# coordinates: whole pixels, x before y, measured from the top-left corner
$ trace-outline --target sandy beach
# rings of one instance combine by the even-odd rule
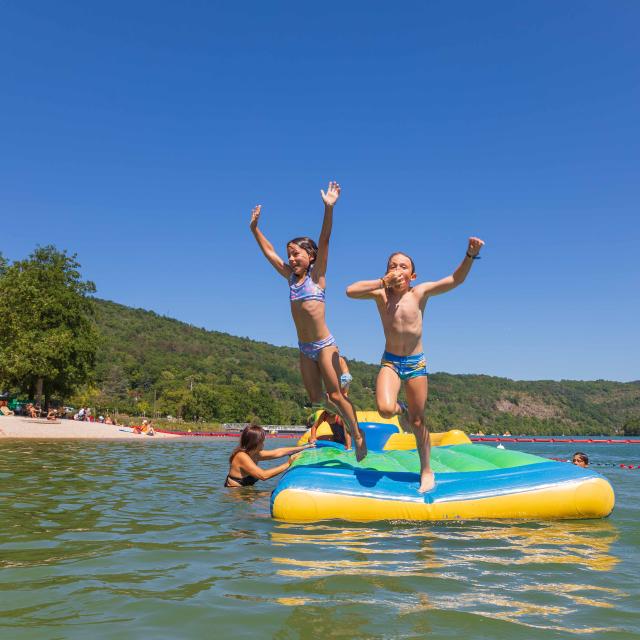
[[[82,422],[70,420],[58,420],[53,422],[42,419],[32,419],[20,416],[1,416],[0,421],[0,439],[88,439],[111,440],[126,440],[133,439],[149,441],[180,438],[183,436],[165,433],[157,433],[153,436],[148,436],[127,431],[125,426],[108,425],[95,422]]]

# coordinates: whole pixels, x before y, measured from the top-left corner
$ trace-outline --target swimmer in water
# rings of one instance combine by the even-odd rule
[[[572,457],[572,464],[585,468],[589,466],[589,461],[588,457],[585,453],[581,452],[575,452]]]
[[[304,385],[314,408],[323,408],[340,415],[356,445],[356,460],[361,461],[367,454],[365,439],[359,428],[354,407],[341,388],[342,371],[339,352],[336,341],[328,329],[325,318],[325,293],[329,243],[332,227],[334,207],[340,196],[341,188],[337,182],[330,182],[326,193],[321,190],[321,196],[324,203],[324,217],[318,245],[310,237],[296,237],[286,245],[288,261],[281,258],[257,225],[261,214],[261,205],[256,206],[252,212],[250,228],[263,254],[278,273],[288,281],[290,306],[298,337],[300,368]]]
[[[289,468],[290,460],[271,469],[265,470],[258,466],[258,461],[270,460],[293,455],[316,445],[310,444],[302,446],[280,448],[264,451],[264,442],[266,434],[264,429],[257,425],[249,425],[242,430],[239,444],[232,453],[229,459],[229,471],[225,480],[224,487],[235,488],[251,486],[259,480],[267,480],[278,475]]]
[[[378,412],[386,419],[398,415],[403,428],[415,434],[421,465],[419,492],[423,493],[435,487],[435,477],[430,465],[430,435],[425,423],[424,415],[428,392],[427,371],[422,341],[424,309],[429,298],[452,290],[464,282],[484,243],[481,239],[473,237],[469,239],[465,257],[453,274],[435,282],[425,282],[412,287],[410,283],[416,279],[414,263],[410,257],[400,252],[393,253],[388,259],[385,276],[373,280],[356,282],[347,288],[347,295],[352,298],[375,300],[383,326],[386,342],[376,385],[376,400]],[[397,397],[404,381],[407,403],[399,403]]]

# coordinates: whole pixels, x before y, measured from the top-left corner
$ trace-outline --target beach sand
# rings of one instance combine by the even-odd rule
[[[183,436],[165,433],[156,433],[153,437],[120,430],[126,427],[102,424],[97,422],[84,422],[69,420],[48,421],[43,419],[32,419],[19,416],[0,416],[0,439],[88,439],[111,440],[124,440],[133,439],[149,441],[180,438]]]

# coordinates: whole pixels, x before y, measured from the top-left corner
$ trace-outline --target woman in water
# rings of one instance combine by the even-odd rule
[[[309,237],[296,237],[287,244],[287,263],[282,259],[258,227],[261,205],[256,206],[252,212],[250,227],[262,252],[275,270],[289,282],[291,310],[298,337],[300,353],[300,367],[304,385],[314,408],[325,408],[341,416],[355,443],[357,461],[363,460],[367,452],[364,436],[359,429],[353,405],[343,392],[340,385],[341,369],[338,347],[326,324],[325,317],[325,292],[329,242],[332,228],[333,208],[340,195],[340,186],[335,182],[330,182],[326,193],[320,190],[325,207],[323,223],[318,245]],[[323,383],[326,390],[326,396],[323,391]]]
[[[251,486],[259,480],[267,480],[285,471],[289,466],[289,461],[267,470],[260,468],[257,463],[262,460],[270,460],[292,455],[315,445],[309,445],[280,448],[267,451],[263,450],[266,433],[264,429],[257,425],[249,425],[243,429],[240,438],[240,444],[234,450],[229,459],[229,471],[224,483],[225,487],[233,488]]]

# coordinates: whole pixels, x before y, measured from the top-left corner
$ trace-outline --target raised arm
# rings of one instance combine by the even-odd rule
[[[326,420],[327,416],[327,411],[323,411],[318,417],[313,424],[310,429],[308,441],[311,443],[315,443],[317,440],[316,433],[317,435],[317,430],[320,424]]]
[[[261,205],[257,205],[252,211],[250,228],[261,250],[267,259],[280,275],[288,279],[292,272],[289,266],[276,252],[272,244],[267,239],[258,227],[258,223],[261,212]]]
[[[316,280],[326,275],[328,259],[329,242],[332,230],[333,216],[333,212],[334,206],[340,196],[341,188],[337,182],[330,182],[326,193],[321,189],[321,196],[325,206],[324,213],[323,223],[318,243],[318,253],[313,268],[312,274]]]
[[[247,474],[255,477],[262,481],[267,480],[285,471],[289,466],[289,461],[285,462],[275,467],[268,469],[263,469],[255,463],[247,453],[241,451],[237,454],[238,464],[241,470]]]
[[[438,295],[450,291],[464,282],[468,274],[484,243],[485,242],[475,237],[470,237],[465,257],[453,274],[435,282],[428,282],[415,286],[415,293],[423,300],[430,296]]]
[[[356,282],[348,286],[346,290],[346,295],[351,298],[360,299],[374,299],[381,295],[385,289],[395,286],[402,280],[402,276],[393,271],[386,274],[382,277],[374,280],[365,280]]]
[[[260,460],[270,460],[298,453],[306,449],[310,448],[315,445],[311,443],[300,446],[278,448],[271,450],[263,450],[259,452],[258,456]]]

